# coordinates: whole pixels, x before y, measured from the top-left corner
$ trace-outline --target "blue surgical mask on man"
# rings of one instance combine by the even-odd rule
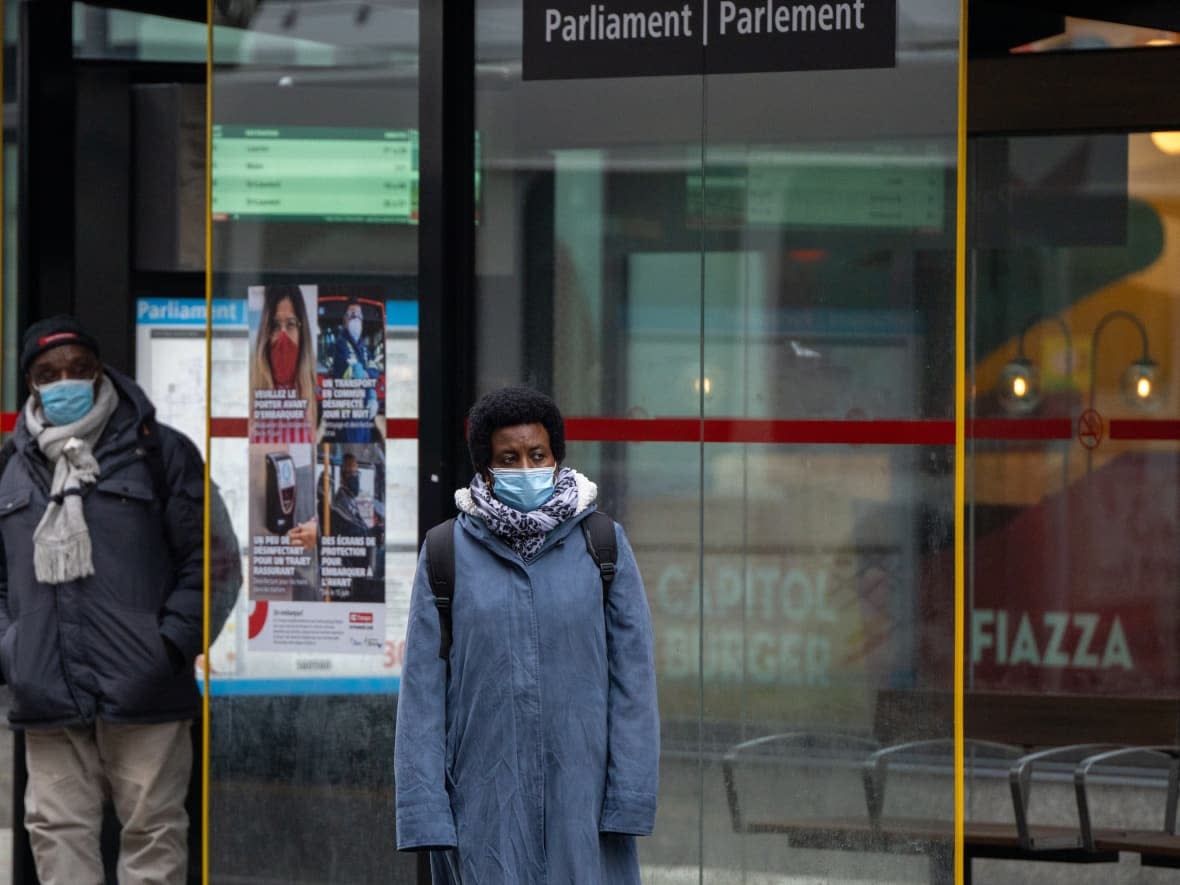
[[[521,512],[531,512],[540,508],[552,497],[554,491],[555,475],[554,466],[540,468],[498,468],[491,471],[494,478],[493,493],[501,502]]]
[[[36,388],[45,418],[51,425],[60,426],[71,424],[83,418],[92,409],[94,402],[94,379],[65,379]]]

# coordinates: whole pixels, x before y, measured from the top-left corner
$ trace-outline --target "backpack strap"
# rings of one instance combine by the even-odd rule
[[[448,661],[452,640],[452,607],[455,579],[454,521],[453,517],[427,531],[425,542],[428,576],[439,618],[440,630],[439,658]],[[598,567],[602,579],[604,607],[616,571],[617,545],[613,520],[602,511],[592,511],[581,523],[588,552]]]
[[[451,518],[427,531],[425,540],[428,575],[440,622],[440,638],[439,657],[448,662],[452,639],[452,628],[451,609],[454,592],[455,573],[454,528],[455,519]]]
[[[603,598],[605,606],[610,587],[616,572],[617,546],[613,519],[603,512],[595,509],[584,519],[581,524],[588,552],[599,568],[603,587]]]

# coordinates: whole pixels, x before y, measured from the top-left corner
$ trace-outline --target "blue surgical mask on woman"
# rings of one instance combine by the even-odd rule
[[[71,424],[81,419],[92,409],[94,402],[94,379],[66,379],[35,388],[39,396],[45,418],[51,425],[60,426]]]
[[[543,467],[541,468],[498,468],[491,471],[494,478],[493,493],[501,502],[521,512],[531,512],[540,508],[552,497],[554,491],[555,477],[555,467]]]

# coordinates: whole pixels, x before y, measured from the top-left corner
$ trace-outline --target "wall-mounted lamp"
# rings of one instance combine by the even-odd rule
[[[1122,377],[1122,390],[1128,402],[1139,408],[1149,410],[1158,407],[1160,400],[1157,379],[1157,365],[1150,357],[1147,329],[1140,318],[1127,310],[1115,310],[1103,316],[1093,332],[1091,344],[1089,406],[1095,408],[1099,337],[1109,323],[1117,319],[1124,319],[1132,323],[1139,332],[1142,345],[1142,356],[1126,369]]]
[[[1101,334],[1108,324],[1117,319],[1124,319],[1132,323],[1139,332],[1142,344],[1142,356],[1130,364],[1123,374],[1121,387],[1127,402],[1138,408],[1148,410],[1158,407],[1160,400],[1157,365],[1150,357],[1148,336],[1145,324],[1134,314],[1125,310],[1115,310],[1103,316],[1092,333],[1090,369],[1089,405],[1092,409],[1095,403],[1098,361],[1098,347]],[[1026,356],[1025,340],[1028,332],[1040,319],[1028,324],[1021,333],[1016,357],[1005,366],[1001,373],[997,391],[998,399],[1004,410],[1014,415],[1026,415],[1035,410],[1039,403],[1041,395],[1039,374],[1035,363]],[[1048,317],[1060,326],[1065,340],[1065,371],[1067,379],[1073,379],[1073,348],[1069,327],[1060,316]]]
[[[1156,363],[1136,362],[1129,367],[1125,376],[1123,386],[1135,402],[1150,402],[1154,405],[1157,399],[1155,395],[1156,387],[1155,383]]]
[[[1034,320],[1026,325],[1019,338],[1017,356],[1005,366],[1001,373],[997,395],[1002,408],[1012,415],[1026,415],[1035,410],[1040,401],[1040,378],[1035,364],[1026,356],[1025,337],[1038,320]],[[1060,316],[1045,317],[1061,327],[1065,342],[1065,377],[1072,383],[1073,373],[1073,351],[1072,338],[1068,326]]]
[[[998,397],[1001,405],[1007,412],[1017,415],[1027,414],[1035,410],[1040,400],[1039,374],[1034,364],[1026,358],[1021,356],[1007,364],[1001,373],[998,391]]]

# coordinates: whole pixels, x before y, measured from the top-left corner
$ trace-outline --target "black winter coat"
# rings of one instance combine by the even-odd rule
[[[13,695],[9,719],[14,728],[45,728],[88,723],[97,718],[115,722],[161,722],[193,717],[198,698],[191,662],[202,646],[203,464],[198,450],[184,435],[154,421],[154,408],[140,388],[126,376],[107,368],[120,400],[94,451],[100,467],[98,483],[86,487],[83,510],[92,541],[94,576],[58,585],[38,583],[33,568],[33,533],[47,506],[53,469],[28,432],[22,410],[13,435],[16,449],[0,479],[0,670]],[[149,463],[145,435],[155,429],[164,473]],[[164,636],[180,654],[169,653]],[[165,495],[155,486],[167,483]]]

